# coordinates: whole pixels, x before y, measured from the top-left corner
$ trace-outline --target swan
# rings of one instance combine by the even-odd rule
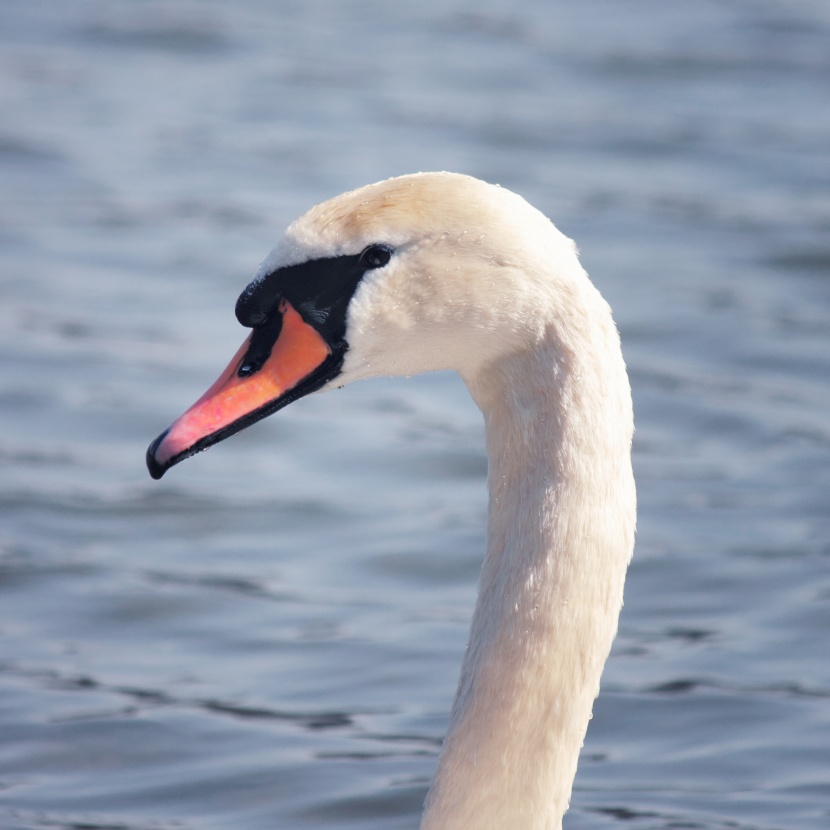
[[[578,758],[622,606],[623,585],[634,542],[636,500],[631,461],[633,418],[630,387],[611,310],[579,264],[575,245],[540,212],[511,191],[458,173],[421,173],[390,179],[343,194],[314,207],[291,224],[237,301],[236,316],[252,332],[212,387],[148,447],[147,464],[152,477],[307,394],[378,375],[407,376],[431,370],[455,369],[484,415],[488,465],[487,541],[478,594],[447,733],[422,815],[422,830],[558,830],[568,805]]]

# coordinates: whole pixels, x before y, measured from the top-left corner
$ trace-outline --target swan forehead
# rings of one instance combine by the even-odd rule
[[[475,233],[479,237],[500,226],[494,207],[503,220],[506,206],[521,212],[523,208],[532,210],[526,202],[508,191],[465,175],[448,173],[422,173],[393,178],[346,193],[315,206],[292,223],[258,271],[260,277],[282,267],[320,258],[356,254],[373,243],[386,243],[396,248],[420,240]]]

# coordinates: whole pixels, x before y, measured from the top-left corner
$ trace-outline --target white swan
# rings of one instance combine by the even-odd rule
[[[633,425],[630,389],[611,312],[580,266],[573,243],[518,195],[469,177],[452,174],[416,174],[371,185],[316,206],[292,224],[237,303],[237,318],[254,331],[213,387],[149,447],[150,474],[159,478],[167,468],[307,393],[376,375],[405,375],[450,367],[458,371],[484,415],[489,462],[487,550],[467,649],[445,741],[421,823],[429,830],[554,830],[561,827],[600,676],[616,630],[626,568],[632,553],[636,507],[630,453]]]

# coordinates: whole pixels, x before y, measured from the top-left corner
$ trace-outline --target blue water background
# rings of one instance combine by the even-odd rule
[[[8,0],[0,6],[0,825],[11,830],[258,830],[262,828],[415,828],[442,738],[467,632],[484,541],[486,462],[479,414],[453,375],[366,383],[307,399],[152,483],[142,466],[146,444],[208,386],[242,341],[232,304],[285,225],[314,202],[389,175],[435,168],[467,172],[520,192],[580,243],[584,264],[615,310],[634,389],[640,520],[620,630],[584,747],[566,828],[570,830],[824,830],[830,823],[830,5],[824,0],[562,0],[375,2]]]

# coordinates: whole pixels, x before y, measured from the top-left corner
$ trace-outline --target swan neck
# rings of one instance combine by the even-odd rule
[[[633,545],[635,505],[630,459],[632,401],[613,323],[606,343],[588,345],[580,351],[597,359],[580,360],[560,342],[547,343],[534,352],[506,359],[485,381],[469,385],[485,416],[489,466],[488,540],[477,603],[447,735],[422,825],[426,829],[521,827],[525,830],[557,830],[568,805],[573,779],[603,667],[616,631],[625,573]]]

